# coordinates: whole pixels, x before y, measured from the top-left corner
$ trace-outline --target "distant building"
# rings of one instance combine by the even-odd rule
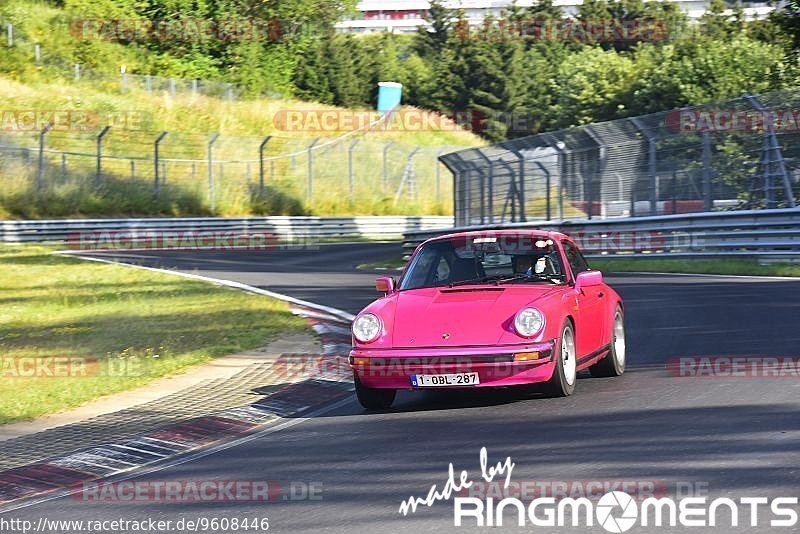
[[[429,2],[425,0],[362,0],[357,7],[360,17],[344,20],[337,24],[337,29],[342,32],[361,33],[385,32],[398,33],[414,33],[417,27],[427,25],[423,17],[429,6]],[[444,5],[451,8],[464,10],[468,22],[472,25],[479,25],[487,15],[499,16],[504,9],[512,6],[512,0],[447,0]],[[709,2],[705,0],[674,0],[691,18],[699,18],[704,13]],[[747,18],[762,18],[771,11],[766,0],[762,2],[742,2]],[[567,16],[574,15],[583,0],[555,0],[555,5],[560,6]],[[516,6],[525,7],[533,4],[533,0],[518,0]]]

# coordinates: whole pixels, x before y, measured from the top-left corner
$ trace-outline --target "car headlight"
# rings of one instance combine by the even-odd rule
[[[516,314],[514,321],[515,330],[522,336],[527,337],[532,337],[540,332],[544,328],[545,320],[543,314],[538,310],[534,308],[525,308]]]
[[[375,315],[370,313],[366,313],[357,317],[352,326],[352,331],[354,336],[359,342],[366,343],[373,341],[379,336],[382,328],[381,320]]]

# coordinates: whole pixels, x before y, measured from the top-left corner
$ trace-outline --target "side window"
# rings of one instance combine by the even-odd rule
[[[451,270],[446,258],[442,256],[437,266],[435,273],[435,281],[438,282],[444,281],[448,279],[450,275]]]
[[[565,241],[564,245],[566,257],[572,271],[573,276],[577,276],[579,273],[590,270],[590,269],[586,260],[578,249],[573,245]]]
[[[427,280],[431,278],[437,261],[441,256],[435,247],[426,247],[421,250],[408,268],[406,276],[401,283],[401,289],[415,288],[424,286]]]

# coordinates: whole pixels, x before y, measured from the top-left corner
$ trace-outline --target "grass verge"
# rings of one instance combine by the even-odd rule
[[[778,263],[763,265],[759,264],[757,260],[752,258],[732,258],[721,257],[713,259],[673,259],[669,258],[649,259],[594,259],[589,261],[592,268],[607,272],[657,272],[703,274],[752,275],[761,276],[800,276],[800,264]]]
[[[361,264],[357,266],[357,270],[400,270],[405,267],[406,261],[401,258],[393,259],[370,263]]]
[[[0,424],[29,419],[78,406],[103,395],[131,389],[216,357],[262,346],[278,335],[303,331],[304,322],[290,313],[287,305],[277,300],[158,273],[84,261],[52,254],[48,247],[0,247],[0,267],[3,272],[0,291]],[[60,376],[19,376],[23,374],[47,375],[48,371]],[[72,363],[64,368],[65,359],[74,359]]]
[[[9,147],[0,150],[0,177],[6,185],[0,193],[0,218],[93,217],[105,216],[306,215],[398,215],[451,213],[452,179],[436,157],[441,153],[484,144],[479,137],[467,131],[376,130],[336,141],[342,132],[308,130],[292,131],[274,120],[289,111],[351,115],[352,110],[287,99],[264,99],[229,101],[201,96],[148,93],[132,88],[126,92],[96,84],[63,80],[21,83],[0,75],[0,97],[5,130],[0,131],[0,144]],[[44,153],[43,191],[38,191],[38,129],[17,124],[17,114],[31,110],[40,112],[69,111],[92,119],[85,124],[63,125],[46,135],[46,147],[57,152]],[[221,134],[213,150],[215,203],[212,210],[208,186],[208,144],[211,133]],[[95,191],[97,137],[104,125],[113,125],[103,138],[102,185]],[[163,130],[170,133],[160,142],[160,191],[155,195],[154,141]],[[267,135],[272,136],[263,153],[266,158],[263,170],[266,190],[260,191],[259,147]],[[402,185],[410,156],[416,179],[416,195]],[[307,149],[316,138],[320,148],[314,151],[310,167]]]

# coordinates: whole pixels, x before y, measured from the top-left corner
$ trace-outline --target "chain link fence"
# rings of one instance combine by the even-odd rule
[[[90,132],[54,131],[0,133],[0,172],[4,185],[0,196],[21,195],[27,198],[92,198],[99,203],[110,195],[126,196],[138,205],[150,203],[180,206],[183,213],[206,214],[298,214],[307,213],[344,214],[447,213],[452,196],[452,182],[438,156],[460,147],[418,147],[362,133],[331,138],[252,137],[123,130],[111,127]]]
[[[626,217],[736,209],[796,207],[796,199],[800,193],[800,89],[757,95],[749,95],[723,102],[555,131],[448,154],[440,158],[454,175],[454,202],[457,226],[541,220],[559,220]]]
[[[213,215],[218,214],[441,214],[451,212],[452,182],[438,156],[463,147],[418,147],[365,132],[353,132],[337,137],[251,137],[152,131],[152,118],[136,112],[85,113],[85,123],[65,129],[47,127],[48,118],[35,117],[36,127],[20,131],[0,127],[0,205],[0,211],[12,216],[69,215],[76,213],[101,214],[106,208],[120,213]],[[107,93],[139,93],[179,95],[203,95],[230,101],[241,98],[241,90],[229,83],[205,80],[186,80],[120,72],[116,74],[91,70],[52,53],[19,30],[12,22],[0,16],[0,48],[23,53],[26,59],[73,83],[87,83]],[[37,203],[36,212],[24,204]],[[69,20],[60,21],[67,32]]]

